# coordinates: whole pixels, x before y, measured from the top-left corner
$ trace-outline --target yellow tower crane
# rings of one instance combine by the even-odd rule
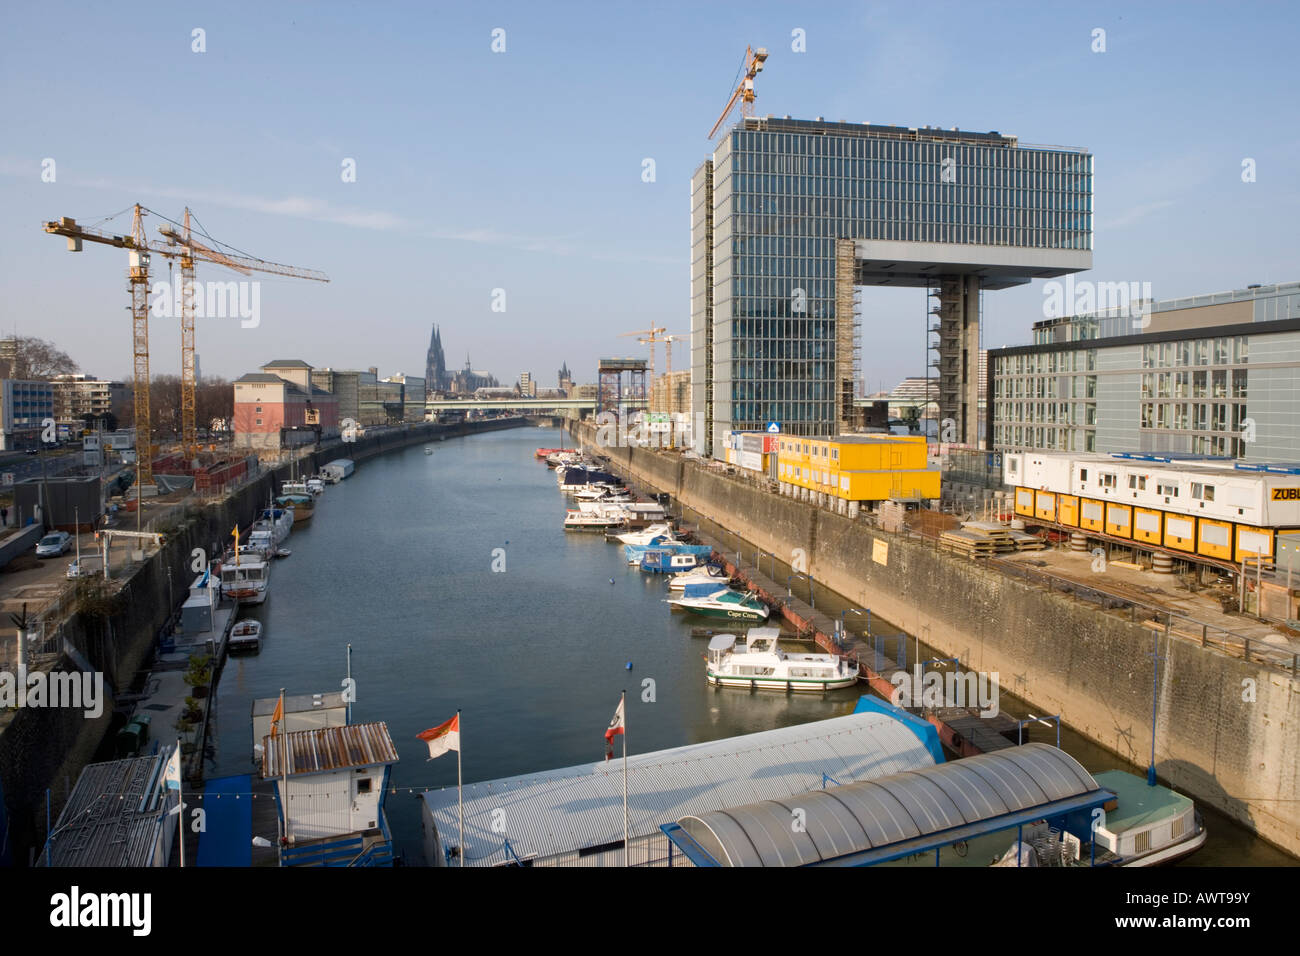
[[[746,71],[739,84],[733,92],[725,108],[707,137],[712,140],[726,121],[739,100],[741,107],[742,117],[750,117],[753,113],[753,105],[756,95],[754,88],[754,80],[758,72],[762,71],[768,52],[765,48],[754,49],[747,47],[742,67]]]
[[[185,454],[192,457],[197,447],[194,413],[194,260],[203,260],[223,265],[245,274],[257,271],[329,282],[324,273],[215,250],[193,239],[190,230],[190,212],[187,207],[182,233],[167,225],[160,229],[169,242],[150,241],[145,236],[142,218],[152,212],[138,203],[133,206],[132,228],[129,235],[116,235],[97,228],[81,226],[71,216],[44,223],[44,232],[66,237],[68,251],[79,252],[86,241],[127,249],[129,254],[128,278],[132,301],[134,396],[134,423],[136,431],[137,486],[153,485],[152,466],[148,324],[149,267],[151,253],[180,260],[182,271],[182,437]]]
[[[621,334],[620,337],[625,337],[645,335],[649,337],[637,341],[650,344],[650,357],[648,365],[649,379],[652,388],[654,379],[655,359],[655,343],[663,341],[661,334],[668,330],[664,327],[657,327],[646,330],[639,330]]]
[[[195,293],[194,264],[197,259],[219,264],[245,275],[256,272],[328,282],[328,277],[322,272],[273,262],[242,255],[234,255],[214,249],[194,239],[191,230],[191,210],[185,207],[182,231],[169,224],[160,225],[159,232],[180,250],[177,256],[180,262],[182,276],[181,317],[182,365],[181,387],[182,405],[182,447],[187,458],[192,458],[197,450],[197,435],[195,415]]]

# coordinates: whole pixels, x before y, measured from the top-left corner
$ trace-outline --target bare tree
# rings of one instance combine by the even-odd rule
[[[152,378],[150,390],[150,406],[152,439],[157,442],[178,441],[182,436],[181,378],[176,375],[159,375]],[[233,418],[233,386],[229,381],[219,378],[205,378],[195,387],[195,424],[200,434],[211,431],[216,420],[228,422]],[[121,422],[129,423],[134,419],[133,399],[125,403],[119,415]]]
[[[49,341],[32,337],[17,337],[0,343],[0,378],[43,381],[62,374],[72,374],[79,371],[77,364],[66,354]]]
[[[234,392],[232,383],[222,378],[205,378],[197,385],[195,398],[196,412],[196,424],[200,432],[213,430],[215,422],[224,422],[228,428],[233,416]]]

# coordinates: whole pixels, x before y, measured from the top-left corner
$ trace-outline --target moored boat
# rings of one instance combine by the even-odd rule
[[[711,584],[716,588],[726,586],[729,580],[726,570],[716,565],[706,564],[692,569],[675,574],[669,579],[668,586],[670,590],[679,591],[684,590],[688,585],[699,584]]]
[[[245,619],[237,622],[232,628],[228,641],[228,648],[230,652],[251,651],[259,650],[263,626],[261,622],[249,619]]]
[[[337,459],[322,466],[321,472],[326,481],[333,484],[338,483],[352,474],[355,467],[354,462],[350,459]]]
[[[671,536],[672,530],[668,523],[654,523],[642,530],[623,533],[617,536],[616,540],[623,544],[648,545],[656,543]]]
[[[567,510],[563,528],[567,531],[594,531],[603,532],[611,528],[617,528],[623,526],[623,519],[620,515],[595,512],[585,512],[578,510]]]
[[[766,605],[752,592],[744,593],[727,588],[719,588],[712,584],[707,583],[686,586],[681,597],[666,599],[671,606],[705,617],[716,618],[752,623],[764,623],[771,613]]]
[[[1025,828],[1020,837],[990,865],[998,867],[1033,866],[1096,866],[1151,867],[1169,864],[1196,851],[1206,842],[1207,834],[1204,824],[1191,799],[1159,784],[1150,785],[1145,778],[1122,770],[1107,770],[1092,774],[1098,785],[1115,794],[1115,800],[1104,807],[1104,813],[1090,829],[1095,839],[1080,835],[1069,841],[1043,822]]]
[[[252,528],[253,532],[266,530],[271,532],[273,545],[277,547],[288,537],[292,527],[294,518],[293,512],[286,508],[271,508],[262,510],[260,517],[254,522]]]
[[[695,568],[708,560],[710,556],[691,553],[680,553],[673,548],[651,546],[642,555],[639,564],[640,569],[647,572],[675,574]]]
[[[232,554],[223,559],[220,576],[222,596],[243,604],[261,604],[267,599],[269,586],[270,560],[254,554]]]
[[[699,559],[689,566],[694,567],[712,555],[712,547],[708,545],[693,545],[670,539],[663,539],[654,544],[640,545],[632,544],[624,545],[624,553],[628,563],[634,565],[640,565],[642,559],[646,552],[652,548],[677,555],[692,555]]]
[[[282,494],[274,499],[275,503],[278,507],[290,510],[293,515],[293,524],[300,524],[309,520],[314,515],[314,497],[305,491],[301,493]]]
[[[857,684],[858,669],[855,663],[839,655],[782,651],[779,646],[780,628],[753,628],[748,631],[745,643],[738,643],[735,634],[716,635],[710,640],[705,674],[710,685],[777,690],[787,692],[820,693]]]

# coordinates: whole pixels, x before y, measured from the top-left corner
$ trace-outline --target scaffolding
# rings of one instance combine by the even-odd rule
[[[928,322],[927,335],[937,335],[937,340],[927,342],[928,350],[935,355],[927,364],[935,372],[940,441],[964,443],[971,446],[979,446],[978,398],[981,290],[978,276],[941,277],[929,290],[930,298],[939,300],[928,312],[934,318]],[[951,421],[952,426],[946,429],[944,423]]]
[[[856,415],[857,371],[861,346],[859,316],[860,294],[856,284],[856,246],[853,239],[839,238],[836,243],[835,317],[836,321],[835,378],[836,418],[839,432],[848,433],[854,430]]]
[[[596,413],[609,412],[617,413],[623,408],[642,410],[648,407],[647,363],[646,359],[622,358],[605,358],[598,361],[598,384],[596,404]]]

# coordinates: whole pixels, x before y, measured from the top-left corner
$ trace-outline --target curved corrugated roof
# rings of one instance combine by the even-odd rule
[[[656,833],[659,826],[682,817],[758,800],[780,799],[822,788],[824,773],[841,782],[875,778],[936,764],[927,746],[905,722],[882,712],[869,712],[627,757],[630,830],[634,838]],[[623,767],[618,759],[464,786],[466,865],[492,865],[506,861],[505,838],[518,857],[545,857],[623,840]],[[453,787],[422,794],[444,844],[458,843],[457,790]]]
[[[679,824],[701,848],[724,866],[800,866],[824,862],[928,836],[1100,791],[1099,783],[1070,755],[1046,743],[1031,744],[867,781],[853,783],[788,799],[771,800],[680,818]],[[801,817],[802,829],[791,825]]]

